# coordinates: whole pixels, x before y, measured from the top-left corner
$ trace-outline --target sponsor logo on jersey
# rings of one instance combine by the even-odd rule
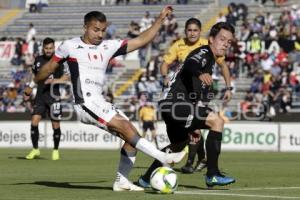
[[[186,123],[185,128],[189,128],[192,124],[192,119],[193,121],[194,116],[190,114],[187,118],[187,119]]]
[[[83,49],[84,47],[80,45],[78,45],[76,49]]]
[[[202,60],[202,67],[204,67],[206,65],[207,61],[204,57]]]
[[[85,84],[96,85],[94,86],[102,87],[103,86],[100,82],[92,80],[88,78],[86,79],[85,80]]]
[[[108,50],[108,47],[105,43],[103,46],[104,50]]]

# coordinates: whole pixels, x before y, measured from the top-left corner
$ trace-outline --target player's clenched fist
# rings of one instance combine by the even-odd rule
[[[165,19],[168,15],[172,14],[173,10],[172,6],[165,6],[167,7],[163,7],[165,8],[161,11],[160,16],[161,19]]]

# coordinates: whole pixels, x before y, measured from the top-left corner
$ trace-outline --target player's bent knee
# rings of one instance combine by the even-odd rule
[[[117,132],[122,135],[128,135],[126,134],[131,133],[136,132],[134,127],[129,121],[125,120],[119,120],[118,122],[114,123],[112,127],[111,128]]]

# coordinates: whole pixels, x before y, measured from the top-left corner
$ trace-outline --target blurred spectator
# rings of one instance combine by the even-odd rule
[[[130,2],[130,0],[124,0],[126,1],[122,0],[116,0],[116,5],[119,5],[121,2],[126,4],[127,6]]]
[[[269,12],[268,13],[267,11],[265,20],[264,24],[268,26],[275,26],[276,24],[275,23],[273,14]]]
[[[262,61],[261,59],[261,65],[263,70],[266,71],[270,71],[274,63],[274,62],[270,56],[266,53],[263,53],[261,57]]]
[[[168,36],[172,37],[175,33],[178,27],[178,24],[176,19],[174,15],[172,13],[171,16],[170,14],[164,22],[163,27]]]
[[[30,10],[28,11],[32,13],[38,12],[42,12],[42,8],[45,7],[47,7],[49,5],[48,0],[26,0],[25,7]]]
[[[151,46],[150,45],[146,45],[138,50],[138,54],[140,62],[140,66],[143,68],[145,68],[147,63],[148,58],[149,60],[149,55],[151,50]],[[154,19],[150,16],[150,12],[148,11],[146,11],[145,14],[140,21],[140,25],[139,23],[140,28],[140,32],[142,32],[146,30],[151,26],[154,21]]]
[[[177,0],[177,4],[188,4],[188,0]]]
[[[221,12],[220,11],[218,18],[217,17],[216,23],[221,22],[226,22],[226,16]]]
[[[261,35],[261,34],[263,31],[263,25],[260,23],[259,18],[256,18],[250,25],[250,27],[251,33],[259,35]]]
[[[139,24],[140,28],[140,32],[142,32],[146,30],[151,26],[154,21],[154,19],[150,16],[150,12],[148,11],[146,11],[144,16],[141,19]]]
[[[146,5],[155,5],[162,2],[160,1],[162,0],[143,0],[143,4]]]
[[[117,36],[117,29],[116,25],[115,25],[110,21],[107,22],[106,38],[107,39],[115,39]]]
[[[35,37],[33,37],[31,41],[28,42],[28,46],[27,53],[34,57],[38,56],[39,52],[39,46],[37,42],[36,41]]]
[[[144,94],[148,95],[147,90],[147,77],[146,73],[143,73],[140,77],[136,85],[137,95],[138,93],[138,97],[139,99],[141,95]]]
[[[140,33],[140,28],[139,24],[134,21],[131,21],[129,28],[129,31],[127,33],[127,38],[129,38],[129,39],[137,37]]]
[[[17,66],[21,65],[22,61],[22,48],[23,40],[20,38],[18,37],[16,38],[15,53],[11,61],[12,66],[13,65],[17,65]]]
[[[233,25],[234,27],[236,24],[236,22],[238,18],[237,7],[235,3],[230,3],[228,6],[228,14],[226,16],[226,22],[227,22]]]
[[[10,83],[8,86],[7,94],[7,98],[9,102],[14,102],[16,100],[17,96],[17,91],[15,87],[15,84],[14,83]]]
[[[242,19],[240,20],[245,21],[248,15],[248,7],[243,3],[241,3],[237,5],[237,9],[238,19]]]
[[[26,42],[29,43],[33,38],[34,37],[35,37],[37,33],[35,28],[32,22],[31,24],[30,22],[29,27],[26,38]]]
[[[249,47],[249,52],[254,53],[261,53],[262,49],[262,41],[258,34],[256,33],[254,33],[251,38],[249,42],[250,48]]]
[[[239,41],[247,41],[250,37],[250,33],[251,33],[249,28],[247,24],[244,23],[237,32],[236,37]]]
[[[158,56],[152,56],[146,67],[146,72],[149,77],[154,76],[152,77],[156,77],[159,71],[159,69],[160,63],[158,59],[161,57]]]
[[[0,112],[5,112],[6,110],[5,106],[2,101],[2,100],[1,98],[0,105]]]
[[[155,77],[151,76],[150,76],[148,81],[147,82],[147,87],[148,99],[149,101],[153,101],[154,100],[154,96],[160,92],[160,85],[158,81],[157,81]]]
[[[264,26],[265,24],[265,17],[262,11],[257,11],[257,13],[254,19],[254,21],[255,21],[261,25]]]
[[[151,140],[155,142],[157,148],[159,147],[158,144],[158,142],[156,136],[156,124],[157,116],[156,118],[157,113],[155,108],[152,104],[151,102],[146,102],[146,104],[140,108],[139,113],[139,124],[143,131],[143,133],[142,137],[146,137],[147,131],[150,130],[151,132]]]

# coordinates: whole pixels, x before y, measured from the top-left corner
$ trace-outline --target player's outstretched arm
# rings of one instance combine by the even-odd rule
[[[48,84],[54,84],[63,83],[67,82],[71,80],[70,77],[71,76],[64,74],[66,75],[61,76],[60,78],[52,79],[48,79],[43,83]]]
[[[168,15],[172,13],[173,10],[171,6],[168,6],[163,9],[158,17],[155,21],[150,28],[144,31],[137,37],[128,41],[127,52],[130,52],[142,47],[147,44],[153,40],[156,34],[159,30],[164,21],[164,20]]]
[[[53,58],[49,61],[44,65],[43,65],[37,75],[35,76],[34,81],[35,83],[36,81],[36,83],[44,80],[52,73],[56,70],[59,65],[56,61],[53,60]]]
[[[223,75],[225,81],[226,87],[230,87],[231,85],[230,74],[229,69],[225,61],[219,64]],[[231,92],[230,90],[226,90],[226,92],[225,92],[223,100],[228,101],[230,101],[232,97]]]
[[[225,61],[219,64],[219,65],[221,69],[225,82],[227,87],[230,87],[231,85],[230,75],[229,68],[226,63]]]

